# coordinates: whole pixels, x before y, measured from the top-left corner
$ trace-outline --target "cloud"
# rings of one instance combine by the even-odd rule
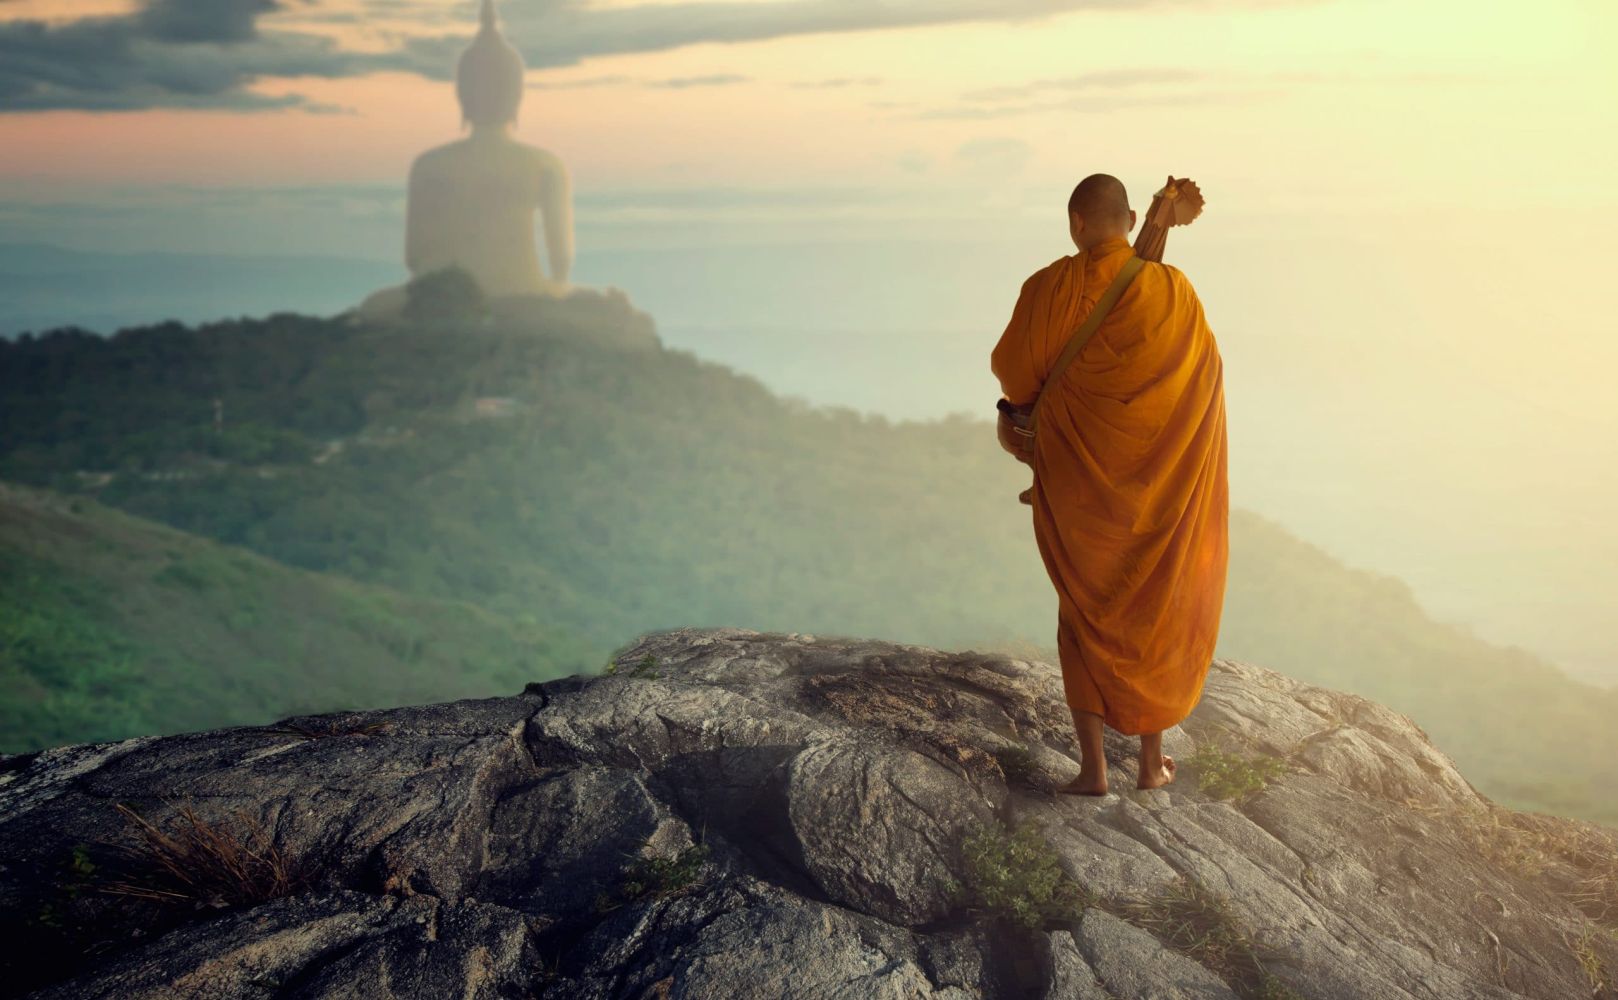
[[[1131,108],[1218,103],[1250,98],[1251,94],[1218,89],[1231,81],[1180,68],[1134,68],[1115,70],[1102,70],[1068,77],[1039,79],[1020,84],[964,92],[955,104],[912,112],[908,117],[931,120],[987,121],[1045,112],[1105,112]]]
[[[22,19],[0,20],[0,112],[71,108],[107,110],[155,107],[207,107],[252,110],[310,106],[297,96],[267,96],[253,91],[253,84],[266,78],[345,77],[390,70],[411,72],[433,79],[448,79],[473,27],[471,2],[424,7],[412,0],[193,0],[143,0],[133,13],[56,22]],[[507,33],[533,68],[571,66],[593,57],[660,51],[701,43],[740,43],[803,35],[911,28],[960,23],[1034,21],[1076,11],[1133,8],[1133,0],[774,0],[692,0],[598,7],[585,0],[528,0],[501,5]],[[397,27],[401,10],[420,15],[411,24],[430,27],[434,34],[398,38],[388,51],[345,50],[324,30],[366,14]],[[876,78],[851,77],[809,82],[804,86],[874,85]],[[716,79],[690,78],[689,86],[720,85]],[[1164,5],[1187,4],[1191,0],[1158,0]],[[1299,5],[1320,0],[1285,0]]]
[[[1040,94],[1052,92],[1070,93],[1076,92],[1131,89],[1136,87],[1193,83],[1205,79],[1204,74],[1182,69],[1125,69],[1100,71],[1063,78],[1037,80],[1014,86],[991,88],[967,92],[961,95],[963,100],[973,102],[997,102],[1029,98]]]
[[[1053,112],[1080,113],[1110,113],[1122,110],[1165,107],[1183,107],[1249,103],[1279,93],[1281,88],[1254,88],[1244,89],[1205,90],[1181,93],[1118,95],[1110,95],[1102,99],[1092,97],[1001,105],[960,105],[929,109],[912,113],[909,117],[926,120],[992,121],[1029,114]]]
[[[796,81],[789,85],[797,89],[834,89],[839,88],[880,86],[885,82],[884,78],[875,76],[863,77],[839,77],[816,80]]]
[[[63,23],[22,20],[0,21],[0,111],[29,111],[67,108],[106,111],[153,107],[222,108],[248,111],[299,107],[312,111],[331,110],[295,95],[263,95],[248,88],[260,78],[293,76],[342,77],[399,64],[397,56],[345,52],[332,39],[312,34],[259,31],[258,19],[280,7],[266,0],[152,0],[130,15],[89,17]]]
[[[529,81],[526,86],[532,90],[568,90],[631,86],[639,85],[639,80],[624,74],[608,75],[555,81],[541,80]]]
[[[1013,138],[992,137],[975,139],[962,144],[955,152],[955,161],[969,174],[974,176],[1003,178],[1019,172],[1027,166],[1033,155],[1033,149],[1027,142]]]
[[[1034,80],[1021,84],[963,92],[956,103],[912,112],[907,117],[932,120],[988,121],[1039,113],[1104,113],[1126,109],[1248,103],[1271,98],[1301,86],[1378,85],[1405,87],[1426,85],[1475,84],[1487,82],[1492,78],[1477,75],[1434,71],[1383,73],[1331,70],[1289,71],[1261,73],[1226,71],[1213,73],[1174,68],[1132,68]],[[878,110],[900,111],[902,106],[871,104]]]
[[[532,66],[570,66],[590,57],[660,51],[701,43],[741,43],[804,35],[909,28],[982,21],[1030,21],[1084,9],[1120,9],[1132,6],[1131,0],[888,0],[879,4],[864,0],[698,0],[597,8],[576,0],[546,0],[521,6],[508,4],[502,12],[508,34]],[[446,73],[465,38],[460,34],[412,40],[404,49],[424,74]]]
[[[915,149],[908,149],[898,157],[897,164],[901,169],[913,174],[924,174],[932,167],[932,158],[923,151]]]
[[[699,76],[684,77],[645,81],[644,86],[660,89],[685,89],[701,87],[727,86],[752,82],[752,77],[734,74],[710,74]]]
[[[752,77],[729,73],[717,73],[696,76],[653,79],[645,79],[619,74],[555,81],[532,81],[527,84],[529,90],[570,90],[609,87],[631,87],[675,90],[736,85],[754,82]]]
[[[147,5],[132,19],[145,36],[157,41],[182,43],[197,42],[235,43],[249,41],[257,37],[257,17],[275,10],[281,5],[275,0],[148,0]]]

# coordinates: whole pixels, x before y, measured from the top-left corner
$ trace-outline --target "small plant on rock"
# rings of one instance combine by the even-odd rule
[[[59,898],[46,900],[28,922],[35,925],[58,931],[64,930],[68,919],[64,914],[65,910],[80,898],[87,888],[91,887],[98,866],[90,859],[87,843],[74,844],[63,862],[55,886]]]
[[[1010,744],[994,751],[993,755],[1007,783],[1025,785],[1029,784],[1039,771],[1034,755],[1026,746]]]
[[[953,893],[963,905],[975,907],[1030,928],[1040,927],[1048,920],[1071,919],[1096,901],[1062,869],[1059,857],[1036,824],[1028,821],[1009,831],[1002,825],[986,828],[968,837],[962,847],[965,880],[952,886]]]
[[[1287,764],[1281,758],[1269,755],[1244,755],[1209,745],[1200,746],[1184,763],[1196,774],[1199,789],[1212,798],[1224,800],[1236,800],[1261,790],[1287,771]]]
[[[91,955],[100,954],[129,939],[132,927],[114,917],[108,921],[106,900],[93,891],[104,867],[99,855],[92,861],[89,844],[80,843],[56,853],[44,866],[39,885],[15,897],[12,906],[0,911],[0,988],[5,996],[22,996],[61,978],[65,971],[76,969]],[[133,928],[136,934],[150,927],[149,921]]]
[[[646,654],[638,661],[626,667],[615,659],[609,662],[603,673],[608,676],[615,676],[621,673],[629,677],[648,679],[658,679],[661,675],[656,669],[656,658],[651,654]]]
[[[615,894],[603,894],[597,897],[596,908],[600,913],[622,905],[648,899],[660,899],[682,894],[701,884],[699,877],[710,856],[710,849],[705,844],[694,844],[683,849],[672,857],[636,856],[622,872],[620,884]]]
[[[696,884],[701,871],[709,856],[709,849],[706,845],[696,844],[683,849],[674,858],[652,857],[637,858],[630,866],[623,888],[631,898],[664,897],[684,892]]]

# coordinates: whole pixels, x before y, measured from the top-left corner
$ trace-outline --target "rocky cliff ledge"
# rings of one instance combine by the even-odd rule
[[[69,747],[0,759],[0,909],[7,915],[8,989],[53,998],[926,998],[1581,998],[1601,994],[1618,962],[1615,838],[1606,828],[1508,811],[1481,797],[1411,721],[1376,704],[1239,662],[1216,661],[1196,714],[1164,740],[1183,768],[1168,790],[1134,792],[1130,740],[1108,743],[1115,793],[1095,800],[1049,792],[1078,769],[1057,669],[1044,663],[878,642],[721,629],[652,633],[621,653],[611,674],[536,684],[514,697],[296,719],[277,725]]]

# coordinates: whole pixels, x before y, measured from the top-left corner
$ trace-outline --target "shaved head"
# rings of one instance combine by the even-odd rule
[[[1080,215],[1090,225],[1101,227],[1128,227],[1130,210],[1127,192],[1122,182],[1112,175],[1097,173],[1084,178],[1074,189],[1068,202],[1068,212]]]
[[[1126,235],[1134,226],[1135,214],[1130,208],[1126,190],[1122,182],[1112,175],[1096,173],[1084,178],[1073,190],[1068,203],[1070,229],[1075,243],[1082,250],[1107,238]]]

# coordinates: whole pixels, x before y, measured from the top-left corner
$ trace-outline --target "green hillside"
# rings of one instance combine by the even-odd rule
[[[67,332],[0,345],[0,477],[96,497],[103,503],[302,568],[374,583],[421,597],[474,603],[494,615],[564,625],[582,636],[595,663],[638,632],[669,626],[722,625],[890,638],[946,647],[1051,644],[1056,602],[1032,540],[1028,511],[1014,500],[1028,474],[998,450],[990,423],[977,417],[901,423],[781,400],[753,379],[679,351],[619,347],[613,332],[633,319],[609,301],[523,326],[451,309],[420,325],[373,327],[288,315],[187,328],[174,323],[101,338]],[[1547,664],[1429,620],[1399,581],[1346,568],[1252,512],[1232,513],[1232,570],[1219,652],[1378,699],[1414,717],[1483,789],[1518,806],[1618,820],[1618,739],[1610,723],[1618,696],[1573,682]],[[1569,766],[1569,745],[1596,762]]]
[[[519,690],[525,683],[595,668],[584,645],[556,629],[504,619],[471,605],[405,596],[379,587],[293,569],[240,549],[220,545],[77,499],[0,484],[0,733],[0,751],[13,752],[56,744],[267,722],[293,714],[423,703]]]

